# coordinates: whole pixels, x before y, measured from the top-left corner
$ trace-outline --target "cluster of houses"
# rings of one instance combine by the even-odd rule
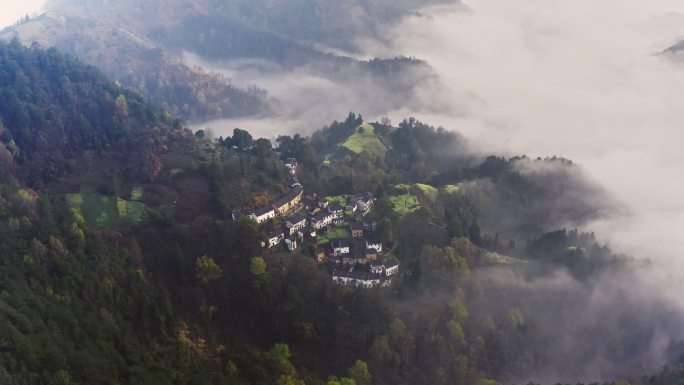
[[[383,247],[383,243],[372,238],[377,226],[375,221],[353,220],[345,215],[352,212],[348,203],[346,213],[340,204],[318,201],[315,208],[306,213],[298,213],[286,218],[284,230],[275,232],[269,235],[265,247],[274,247],[284,242],[288,250],[293,251],[305,242],[311,242],[316,245],[314,252],[314,257],[317,263],[330,266],[333,283],[350,287],[361,287],[366,288],[391,286],[393,276],[399,272],[399,263],[390,257],[390,253]],[[350,234],[348,238],[337,238],[331,239],[322,244],[317,243],[318,236],[323,236],[329,231],[336,231],[340,229],[345,229],[344,233]],[[365,199],[363,212],[368,212],[372,206],[372,193],[359,195]]]
[[[332,279],[334,283],[345,286],[370,288],[375,287],[388,287],[392,281],[391,277],[399,272],[399,263],[390,257],[389,253],[383,249],[382,242],[372,240],[373,224],[362,222],[353,222],[349,225],[352,239],[337,239],[330,241],[330,245],[323,245],[315,250],[315,257],[318,263],[327,262],[332,268]]]
[[[270,205],[259,208],[250,213],[249,216],[255,221],[260,224],[278,216],[281,216],[298,206],[301,201],[303,193],[303,189],[301,185],[292,185],[286,194],[274,202]]]
[[[392,277],[399,272],[399,263],[392,259],[387,251],[383,251],[383,243],[372,239],[376,226],[376,222],[350,219],[346,214],[350,214],[358,218],[362,218],[372,211],[375,199],[371,192],[351,196],[344,206],[339,203],[330,203],[323,199],[317,200],[315,195],[305,197],[309,203],[307,212],[301,210],[287,217],[284,216],[300,207],[304,194],[303,188],[296,178],[297,160],[292,158],[286,161],[286,167],[291,175],[288,179],[289,189],[285,195],[271,204],[253,211],[248,216],[260,224],[277,217],[284,217],[284,226],[279,230],[269,233],[266,240],[262,243],[263,247],[272,248],[284,243],[288,251],[294,251],[305,242],[313,242],[315,246],[314,257],[319,264],[326,264],[331,267],[332,281],[337,284],[352,287],[385,287],[391,285]],[[324,244],[318,244],[317,237],[331,230],[336,230],[341,226],[348,227],[350,237],[346,239],[333,239]]]

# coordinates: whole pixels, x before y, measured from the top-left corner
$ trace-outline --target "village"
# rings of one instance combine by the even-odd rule
[[[344,203],[330,197],[319,197],[314,194],[305,194],[304,189],[296,177],[298,164],[297,159],[289,158],[285,165],[289,173],[288,181],[289,189],[285,194],[273,203],[250,212],[246,215],[259,224],[270,228],[266,239],[262,242],[262,246],[273,251],[282,250],[294,252],[307,246],[307,250],[313,250],[313,258],[319,265],[328,267],[333,283],[344,286],[365,288],[388,287],[392,284],[392,280],[399,272],[399,262],[391,255],[391,251],[379,240],[374,238],[377,222],[368,218],[373,211],[375,200],[374,194],[370,192],[359,193],[348,197]],[[240,215],[234,214],[232,218],[237,219]]]

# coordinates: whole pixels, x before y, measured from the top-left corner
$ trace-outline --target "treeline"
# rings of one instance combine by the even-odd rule
[[[111,83],[97,69],[82,64],[52,49],[46,51],[34,48],[24,49],[16,39],[9,43],[0,43],[0,114],[4,127],[0,138],[11,153],[15,161],[21,165],[33,184],[38,185],[57,179],[73,168],[75,159],[86,154],[101,156],[106,154],[113,156],[125,166],[128,172],[139,177],[154,179],[162,168],[159,157],[165,147],[168,136],[180,131],[181,123],[143,101],[141,97]]]
[[[220,75],[181,63],[161,46],[143,36],[131,32],[134,28],[109,22],[59,12],[47,13],[6,30],[2,37],[8,39],[15,35],[24,45],[33,45],[31,39],[40,34],[41,43],[58,49],[100,69],[109,77],[119,82],[126,87],[137,92],[175,116],[191,121],[199,121],[255,115],[269,111],[266,91],[253,86],[244,89],[232,85],[230,80]]]

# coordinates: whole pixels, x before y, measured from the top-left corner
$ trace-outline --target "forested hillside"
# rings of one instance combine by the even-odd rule
[[[283,2],[279,1],[257,1],[235,0],[224,1],[208,0],[179,1],[175,0],[163,2],[153,1],[142,3],[130,1],[121,1],[113,2],[86,0],[52,0],[47,4],[50,9],[67,9],[71,11],[94,15],[116,22],[122,21],[139,29],[154,28],[164,25],[170,26],[191,15],[205,15],[209,19],[229,21],[223,27],[265,32],[272,36],[282,36],[294,41],[299,41],[305,44],[322,44],[346,50],[355,50],[354,40],[361,38],[382,38],[379,34],[381,27],[423,7],[436,4],[455,4],[458,0],[356,0],[341,2],[332,2],[323,0],[307,1],[299,0]],[[142,22],[152,15],[160,16],[155,25]]]
[[[584,192],[602,193],[582,179],[577,167],[566,160],[489,157],[485,159],[468,154],[459,135],[408,118],[395,127],[387,121],[369,124],[353,113],[310,136],[280,136],[275,143],[236,128],[231,137],[212,138],[206,131],[191,132],[181,123],[135,94],[106,80],[101,73],[51,49],[26,48],[14,42],[0,46],[0,324],[0,382],[12,384],[347,384],[485,384],[538,382],[615,381],[626,378],[634,384],[674,384],[680,366],[666,368],[659,377],[647,378],[664,362],[652,351],[663,344],[657,331],[679,326],[665,303],[642,303],[630,293],[631,271],[644,261],[613,253],[595,234],[559,227],[568,223],[583,223],[598,211],[613,208],[597,199],[582,199]],[[338,201],[351,194],[372,192],[376,207],[363,219],[373,224],[372,234],[401,264],[401,272],[390,287],[366,289],[333,285],[328,267],[314,261],[315,244],[308,242],[290,253],[284,246],[261,247],[280,218],[259,224],[245,215],[234,221],[231,214],[249,212],[283,195],[293,183],[284,163],[298,160],[297,177],[306,194]],[[669,355],[681,353],[676,341],[670,341]],[[605,276],[626,284],[606,284]],[[557,198],[572,199],[559,208]]]
[[[43,47],[55,47],[88,63],[97,66],[111,78],[147,97],[151,101],[176,115],[192,121],[231,117],[249,116],[269,112],[266,91],[255,88],[245,90],[232,86],[230,80],[183,64],[175,57],[154,42],[125,28],[70,13],[58,12],[48,12],[37,18],[25,20],[19,24],[0,33],[0,38],[8,41],[16,37],[25,45],[38,44]]]
[[[341,84],[357,83],[375,91],[397,108],[410,97],[415,89],[434,73],[424,61],[402,57],[401,53],[371,60],[358,60],[322,47],[326,45],[353,51],[356,39],[378,39],[380,30],[421,6],[443,2],[431,0],[330,2],[326,1],[273,3],[267,2],[195,0],[151,1],[141,2],[121,1],[110,2],[69,0],[47,2],[47,13],[32,19],[27,18],[0,32],[0,39],[8,41],[17,37],[25,46],[55,47],[99,68],[112,79],[137,92],[174,115],[194,123],[217,119],[227,119],[283,113],[281,104],[288,105],[291,95],[278,95],[283,100],[276,100],[268,94],[270,84],[259,79],[256,86],[242,80],[239,72],[233,80],[212,70],[199,68],[185,53],[197,54],[210,63],[207,67],[220,70],[229,61],[256,60],[260,65],[250,69],[266,68],[266,75],[276,75],[284,71],[300,71]]]

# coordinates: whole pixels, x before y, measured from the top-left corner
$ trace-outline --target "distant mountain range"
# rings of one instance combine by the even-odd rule
[[[425,63],[401,58],[398,65],[389,63],[394,59],[367,62],[325,52],[321,46],[353,52],[357,38],[380,39],[382,25],[393,22],[419,7],[453,0],[354,1],[350,2],[305,1],[279,2],[233,0],[229,1],[197,0],[147,1],[143,3],[127,1],[54,0],[45,6],[50,11],[36,18],[24,21],[0,32],[0,39],[9,40],[16,38],[25,45],[38,44],[43,47],[55,47],[101,69],[109,77],[138,92],[175,115],[190,121],[201,121],[269,114],[272,106],[267,91],[256,87],[235,87],[230,79],[184,63],[180,60],[184,51],[194,52],[210,60],[257,59],[272,62],[281,68],[289,69],[305,66],[324,76],[343,78],[365,74],[382,78],[384,74],[407,70],[415,66],[425,68]]]

